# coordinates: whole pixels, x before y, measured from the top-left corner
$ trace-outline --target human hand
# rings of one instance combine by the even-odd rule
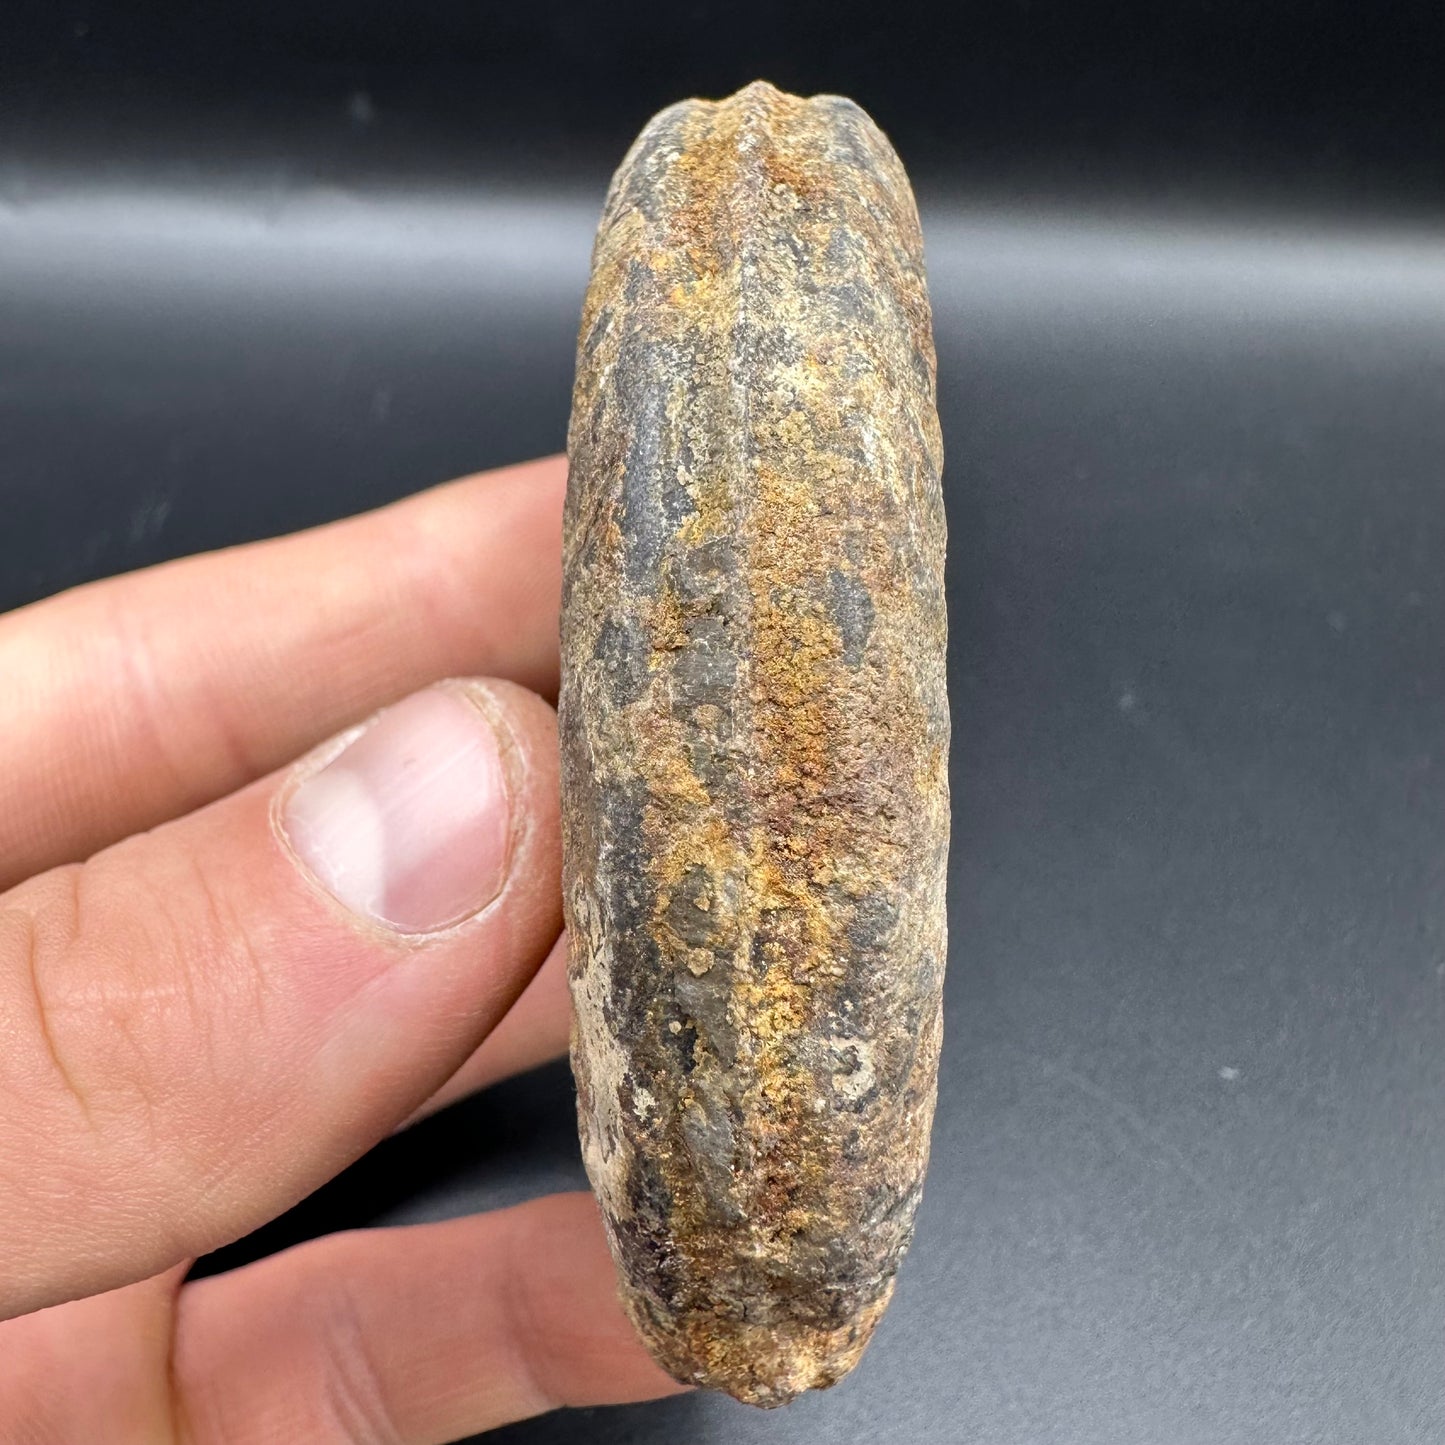
[[[0,619],[0,1008],[0,1439],[132,1445],[447,1441],[559,1405],[648,1399],[679,1388],[649,1360],[616,1302],[611,1265],[590,1195],[573,1193],[450,1223],[332,1235],[227,1274],[183,1284],[189,1262],[284,1210],[414,1115],[562,1052],[567,1032],[555,717],[541,697],[556,693],[562,460],[554,458],[453,483],[364,517],[91,585]]]

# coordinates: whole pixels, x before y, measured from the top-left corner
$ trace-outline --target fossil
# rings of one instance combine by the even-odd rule
[[[722,102],[682,101],[651,119],[621,164],[605,201],[580,328],[565,510],[561,696],[565,885],[575,1019],[572,1047],[585,1164],[602,1210],[628,1313],[656,1358],[675,1376],[766,1406],[835,1382],[855,1364],[887,1304],[912,1227],[927,1160],[940,1037],[948,832],[945,535],[931,322],[915,202],[899,158],[866,113],[842,96],[793,97],[758,81]]]

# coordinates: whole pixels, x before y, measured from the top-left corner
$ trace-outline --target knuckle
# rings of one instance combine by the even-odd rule
[[[501,1279],[499,1303],[507,1322],[507,1337],[511,1344],[509,1368],[516,1386],[530,1401],[531,1414],[543,1414],[569,1403],[565,1389],[559,1389],[552,1377],[551,1359],[553,1350],[546,1330],[540,1325],[533,1282],[524,1271],[514,1266],[506,1270]],[[513,1261],[533,1257],[526,1238],[516,1244],[509,1257]]]
[[[92,1118],[89,1095],[70,1061],[66,1001],[58,991],[54,961],[74,940],[78,907],[78,869],[64,867],[26,890],[23,899],[0,910],[0,960],[3,964],[8,1016],[17,1022],[20,1038],[4,1053],[6,1084],[28,1105],[27,1117],[46,1116],[57,1100],[66,1111],[88,1121]]]
[[[213,768],[233,786],[262,771],[232,719],[223,696],[207,694],[202,680],[190,676],[167,665],[156,619],[167,615],[122,593],[112,600],[106,661],[118,668],[126,685],[111,692],[131,713],[131,735],[144,739],[146,751],[182,798],[199,803],[214,791]],[[179,729],[174,723],[179,716],[191,720],[195,726]],[[186,739],[184,747],[175,740]]]
[[[328,1425],[337,1445],[403,1445],[403,1438],[390,1405],[385,1384],[369,1346],[365,1324],[351,1291],[344,1283],[334,1283],[326,1292],[326,1317],[320,1336],[325,1342],[324,1380],[322,1394]]]
[[[221,1019],[234,1031],[239,1011],[258,1004],[254,957],[222,890],[212,886],[201,864],[178,849],[166,848],[151,835],[131,840],[92,863],[57,869],[14,891],[0,916],[0,964],[19,1019],[28,1019],[25,1047],[4,1051],[13,1081],[39,1116],[53,1119],[60,1110],[81,1123],[114,1157],[143,1157],[152,1178],[172,1159],[178,1168],[189,1168],[193,1142],[172,1133],[179,1117],[195,1118],[187,1102],[214,1084]]]

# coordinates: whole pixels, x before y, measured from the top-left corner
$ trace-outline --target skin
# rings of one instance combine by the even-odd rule
[[[168,1445],[286,1441],[436,1445],[556,1407],[650,1399],[679,1389],[647,1356],[617,1303],[613,1269],[590,1195],[564,1194],[473,1219],[321,1238],[226,1275],[183,1284],[190,1261],[283,1211],[389,1133],[436,1107],[564,1052],[569,1024],[559,884],[555,697],[563,460],[555,458],[453,482],[368,516],[83,587],[0,618],[0,798],[0,1267],[0,1440]],[[523,761],[513,805],[526,815],[528,843],[496,903],[464,929],[411,939],[366,925],[309,884],[278,844],[272,814],[299,757],[388,704],[443,678],[483,678]]]

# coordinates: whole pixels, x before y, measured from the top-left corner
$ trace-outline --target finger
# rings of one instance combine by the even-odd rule
[[[682,1389],[650,1360],[618,1304],[614,1273],[591,1196],[572,1194],[536,1200],[504,1211],[438,1224],[330,1236],[238,1271],[188,1284],[180,1298],[174,1371],[180,1411],[198,1445],[223,1438],[230,1445],[299,1440],[329,1445],[366,1439],[409,1445],[437,1445],[565,1405],[611,1404],[659,1397]]]
[[[4,1363],[0,1387],[0,1439],[9,1442],[113,1442],[117,1445],[143,1441],[153,1445],[176,1440],[174,1398],[169,1376],[175,1306],[187,1267],[185,1262],[155,1278],[0,1323],[0,1358]]]
[[[196,557],[89,585],[0,618],[0,735],[7,740],[0,767],[0,888],[66,862],[230,793],[395,698],[447,675],[507,677],[547,696],[555,695],[564,459],[555,457],[442,486],[373,513],[277,540]]]
[[[209,1250],[279,1213],[396,1127],[461,1066],[533,975],[561,928],[555,715],[543,701],[509,683],[452,684],[415,695],[285,776],[272,777],[214,805],[0,897],[0,1241],[0,1317],[116,1286]]]
[[[461,1068],[405,1122],[409,1125],[458,1100],[496,1083],[562,1056],[567,1051],[572,1010],[567,985],[567,942],[565,932],[557,941],[544,962],[513,1006]]]

